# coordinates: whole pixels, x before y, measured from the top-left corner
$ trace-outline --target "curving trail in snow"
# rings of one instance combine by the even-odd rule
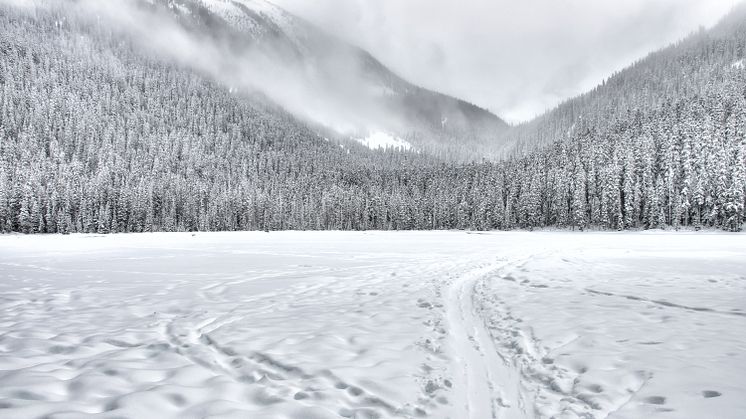
[[[745,417],[746,365],[746,237],[741,235],[669,233],[624,234],[409,232],[290,232],[282,233],[228,233],[43,236],[0,236],[0,418],[245,418],[260,419],[417,418],[458,419],[596,418]]]
[[[514,419],[531,417],[521,387],[520,377],[509,359],[503,358],[498,351],[485,325],[484,320],[474,304],[476,283],[487,276],[508,266],[511,262],[501,262],[470,270],[456,280],[450,287],[448,295],[448,307],[447,314],[450,331],[450,345],[454,355],[453,374],[457,388],[462,388],[453,406],[452,417],[468,419]]]

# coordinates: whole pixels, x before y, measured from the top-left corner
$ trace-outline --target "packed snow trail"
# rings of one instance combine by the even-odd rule
[[[502,358],[498,352],[484,322],[474,305],[476,283],[487,275],[507,266],[511,262],[503,262],[493,265],[489,265],[469,271],[452,284],[449,292],[447,313],[450,330],[451,346],[454,352],[454,380],[457,384],[457,388],[462,388],[454,405],[453,417],[468,419],[509,419],[530,417],[523,395],[520,390],[520,377],[508,359]]]
[[[284,232],[49,236],[0,235],[0,418],[241,418],[264,419],[405,418],[467,419],[697,417],[746,418],[746,334],[746,235],[704,233],[500,233],[472,234],[460,232]]]

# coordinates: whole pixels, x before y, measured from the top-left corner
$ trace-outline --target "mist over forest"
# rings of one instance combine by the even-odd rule
[[[0,0],[0,419],[595,419],[746,418],[746,239],[746,3],[733,0]]]
[[[100,2],[91,0],[12,2],[2,2],[2,79],[0,195],[0,228],[24,233],[321,229],[504,229],[545,227],[619,229],[674,227],[741,229],[744,222],[745,171],[744,8],[735,9],[712,29],[699,31],[611,76],[601,85],[528,122],[512,126],[476,105],[422,88],[399,77],[365,51],[272,4],[256,0],[243,2],[180,0]]]

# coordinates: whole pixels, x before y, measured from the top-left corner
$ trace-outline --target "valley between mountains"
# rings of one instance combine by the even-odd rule
[[[520,52],[526,45],[513,42],[536,13],[505,25],[470,26],[469,15],[491,24],[484,1],[458,1],[459,15],[403,52],[431,71],[458,72],[462,79],[399,76],[392,68],[403,68],[392,53],[390,67],[333,28],[317,25],[266,0],[0,0],[0,419],[333,419],[433,418],[438,419],[746,419],[746,241],[741,232],[746,224],[746,2],[733,7],[719,19],[599,80],[597,87],[513,126],[483,107],[440,92],[484,90],[466,71],[476,63],[497,75],[556,60],[563,71],[589,75],[602,58],[582,48],[591,37],[603,47],[665,35],[678,20],[655,18],[670,8],[680,18],[704,0],[646,2],[631,14],[629,2],[574,1],[565,23],[551,12],[558,2],[535,0],[530,4],[569,36],[530,35],[541,50],[574,39],[551,54],[509,54],[511,60],[484,59],[490,45],[506,45]],[[529,73],[513,72],[539,96],[522,98],[499,89],[488,103],[536,103],[576,88],[575,74],[545,74],[546,87]],[[477,35],[502,41],[448,57],[427,46],[443,34],[458,43]],[[449,8],[435,1],[426,11],[411,10],[412,28]],[[576,26],[587,12],[592,26]],[[511,84],[512,76],[495,81],[495,86]],[[386,0],[348,3],[378,5]],[[599,33],[608,23],[618,29]],[[398,45],[395,33],[383,34]]]

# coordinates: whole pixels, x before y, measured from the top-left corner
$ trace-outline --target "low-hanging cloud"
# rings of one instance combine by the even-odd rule
[[[139,47],[205,75],[233,91],[262,94],[289,112],[308,121],[335,130],[338,134],[355,135],[402,123],[375,99],[375,94],[361,95],[361,89],[366,89],[364,72],[358,59],[344,50],[327,49],[321,62],[311,62],[297,57],[287,50],[288,45],[275,44],[271,39],[252,43],[238,31],[228,31],[228,37],[219,30],[199,30],[179,22],[173,11],[163,7],[147,7],[154,3],[141,0],[119,0],[115,1],[83,0],[66,1],[54,0],[24,0],[24,4],[36,7],[64,7],[71,12],[97,19],[115,30],[120,31]],[[21,0],[0,0],[12,4]],[[339,69],[330,75],[329,69]]]
[[[367,49],[406,78],[432,89],[455,95],[487,108],[514,122],[526,120],[570,97],[592,88],[606,77],[648,53],[695,31],[699,25],[711,26],[739,0],[458,0],[274,0],[286,8],[303,16],[330,31]]]

